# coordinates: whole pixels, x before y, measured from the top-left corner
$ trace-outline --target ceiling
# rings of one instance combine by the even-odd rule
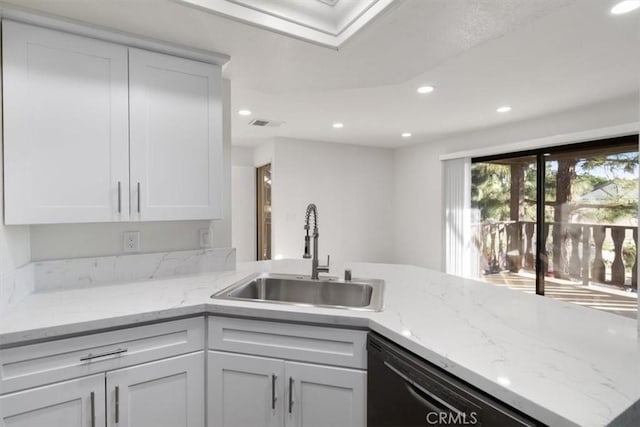
[[[257,145],[277,136],[387,147],[432,140],[451,134],[523,120],[639,93],[640,71],[640,9],[620,17],[608,14],[614,0],[397,0],[337,50],[324,47],[191,7],[177,0],[10,0],[6,2],[102,26],[228,54],[232,59],[223,72],[232,85],[232,138],[235,145]],[[247,125],[252,118],[285,121],[281,127],[260,128]],[[418,95],[415,88],[425,84],[436,86],[432,94]],[[512,112],[500,114],[495,111],[500,105],[512,105]],[[243,107],[254,112],[249,118],[234,113]],[[333,129],[333,122],[344,122],[344,129]],[[401,138],[401,132],[412,132],[412,138]]]

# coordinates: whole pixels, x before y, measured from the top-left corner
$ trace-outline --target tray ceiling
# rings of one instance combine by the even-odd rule
[[[237,20],[276,32],[336,49],[367,24],[395,0],[175,0],[181,3]]]

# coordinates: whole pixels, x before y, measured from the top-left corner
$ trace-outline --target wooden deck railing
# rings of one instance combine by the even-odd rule
[[[544,228],[544,238],[548,261],[546,274],[554,277],[582,281],[586,286],[590,281],[637,289],[637,264],[638,228],[633,226],[606,225],[600,224],[572,224],[547,222]],[[535,245],[537,228],[535,222],[525,221],[504,221],[496,222],[488,221],[478,224],[476,243],[484,262],[484,273],[493,273],[506,270],[516,272],[521,269],[534,270]]]

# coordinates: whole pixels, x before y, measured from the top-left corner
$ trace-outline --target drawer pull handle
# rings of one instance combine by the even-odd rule
[[[289,400],[288,411],[290,415],[292,413],[293,405],[293,390],[294,380],[291,376],[289,379]]]
[[[121,214],[122,212],[122,200],[121,195],[122,197],[121,181],[118,181],[117,185],[118,197],[118,214]]]
[[[125,349],[119,348],[115,350],[102,353],[94,354],[90,353],[86,356],[80,358],[80,361],[86,361],[98,358],[114,355],[125,353],[129,350]]]
[[[276,406],[277,397],[276,394],[276,384],[277,376],[274,374],[272,374],[272,410],[275,410]]]
[[[120,407],[119,400],[119,386],[116,386],[115,389],[115,423],[119,423],[119,405]]]
[[[90,416],[91,420],[91,427],[95,427],[95,392],[91,392],[90,397],[90,408],[91,412]]]
[[[139,215],[141,211],[141,186],[140,182],[137,182],[137,211]]]

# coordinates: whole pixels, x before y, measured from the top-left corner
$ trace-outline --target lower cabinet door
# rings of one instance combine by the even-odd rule
[[[285,397],[284,361],[280,360],[260,357],[209,351],[208,358],[208,422],[210,427],[257,427],[261,426],[276,427],[283,425],[283,404]]]
[[[287,380],[287,396],[285,422],[286,427],[364,427],[366,423],[366,372],[357,370],[293,362],[285,362],[285,369]]]
[[[101,427],[105,425],[105,409],[104,404],[105,398],[104,373],[91,376],[8,394],[0,397],[0,426],[15,427]]]
[[[118,427],[203,427],[205,416],[204,397],[205,387],[204,378],[205,367],[204,352],[199,352],[113,371],[107,373],[107,426]]]

